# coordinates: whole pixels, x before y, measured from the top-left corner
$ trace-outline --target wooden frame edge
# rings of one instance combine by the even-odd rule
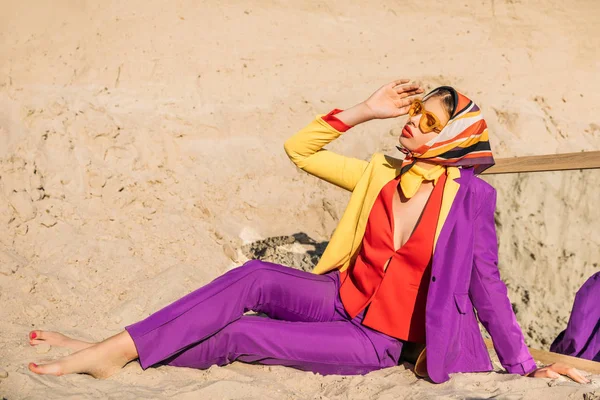
[[[504,158],[496,160],[496,164],[485,171],[481,174],[499,174],[529,172],[536,172],[570,170],[593,169],[600,168],[600,151],[591,151],[589,152],[567,153],[560,154]]]

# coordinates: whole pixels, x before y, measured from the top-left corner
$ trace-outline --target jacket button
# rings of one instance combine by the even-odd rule
[[[432,282],[435,282],[436,281],[436,277],[434,276],[431,278]]]

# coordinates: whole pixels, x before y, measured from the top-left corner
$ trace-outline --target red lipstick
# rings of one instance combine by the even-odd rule
[[[412,131],[411,131],[409,126],[407,125],[405,125],[402,130],[402,136],[408,138],[412,138],[413,136]]]

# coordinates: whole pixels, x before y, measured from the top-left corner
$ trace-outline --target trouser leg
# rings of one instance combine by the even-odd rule
[[[291,322],[253,316],[244,316],[207,339],[173,356],[164,362],[169,365],[205,369],[215,364],[222,366],[236,360],[249,363],[256,363],[268,365],[282,365],[322,374],[342,374],[346,375],[365,374],[371,371],[396,365],[398,361],[392,356],[380,358],[379,354],[395,353],[397,358],[399,354],[400,343],[390,338],[390,341],[375,340],[375,347],[368,335],[382,335],[346,320],[327,322]]]
[[[318,275],[271,263],[255,260],[251,260],[242,266],[229,271],[206,285],[187,295],[145,319],[126,328],[135,343],[139,356],[141,367],[146,368],[163,360],[186,348],[211,336],[242,316],[245,312],[250,310],[265,313],[272,318],[290,321],[309,321],[318,322],[331,321],[335,315],[335,301],[338,289],[335,279],[328,275]]]

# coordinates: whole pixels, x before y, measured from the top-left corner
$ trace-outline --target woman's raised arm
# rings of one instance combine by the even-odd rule
[[[324,120],[320,114],[315,120],[287,140],[284,145],[285,152],[296,166],[313,175],[347,190],[352,191],[368,165],[367,161],[340,155],[324,149],[323,147],[340,136],[343,132],[337,130]],[[344,125],[353,126],[374,119],[392,118],[406,114],[413,97],[424,91],[416,84],[406,85],[410,80],[400,79],[389,83],[383,86],[374,93],[365,101],[335,115]]]

